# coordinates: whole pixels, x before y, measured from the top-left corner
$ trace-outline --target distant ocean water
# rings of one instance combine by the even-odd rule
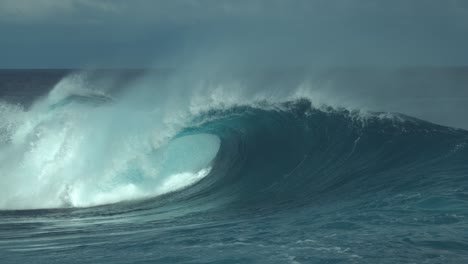
[[[398,113],[364,111],[331,105],[317,105],[313,97],[297,96],[275,98],[245,91],[237,86],[221,87],[219,83],[199,82],[188,88],[163,74],[157,80],[145,78],[143,71],[122,71],[85,74],[62,70],[25,71],[1,71],[0,78],[0,263],[464,263],[468,261],[468,131],[439,125]]]

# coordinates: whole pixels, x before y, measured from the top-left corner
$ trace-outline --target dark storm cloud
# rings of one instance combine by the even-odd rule
[[[2,41],[0,45],[1,67],[80,67],[89,65],[123,67],[129,67],[154,65],[163,67],[182,63],[184,57],[202,53],[217,57],[224,56],[240,63],[264,65],[279,64],[289,66],[320,65],[449,65],[467,64],[468,60],[466,49],[468,45],[468,3],[464,1],[404,1],[338,0],[334,1],[314,0],[310,1],[260,0],[238,1],[216,0],[172,0],[160,1],[138,0],[133,1],[113,0],[1,0],[0,5],[0,29],[2,33]]]

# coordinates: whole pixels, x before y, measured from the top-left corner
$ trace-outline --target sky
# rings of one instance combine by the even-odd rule
[[[239,0],[51,0],[0,0],[0,68],[72,68],[95,67],[125,68],[146,67],[179,67],[191,60],[209,58],[213,61],[228,61],[233,64],[256,67],[363,66],[447,66],[468,65],[468,1],[462,0]]]

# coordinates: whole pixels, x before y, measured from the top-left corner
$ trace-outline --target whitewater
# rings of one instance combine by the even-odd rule
[[[462,263],[468,259],[468,136],[467,130],[439,125],[403,114],[374,111],[336,100],[337,96],[315,91],[312,82],[301,80],[287,87],[250,89],[243,80],[233,77],[219,79],[177,74],[130,74],[77,71],[66,74],[51,86],[36,80],[20,95],[3,92],[0,101],[0,258],[1,263],[267,263]],[[29,73],[25,72],[13,78],[23,79]],[[40,93],[33,89],[44,86]]]

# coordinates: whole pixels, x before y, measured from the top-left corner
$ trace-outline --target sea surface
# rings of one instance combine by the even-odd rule
[[[101,71],[87,72],[67,70],[1,70],[0,75],[0,263],[415,263],[468,263],[468,130],[440,125],[401,113],[358,109],[317,102],[313,93],[308,95],[302,85],[299,90],[275,86],[270,91],[244,88],[239,81],[199,80],[166,72],[148,74],[143,71]],[[295,82],[280,83],[292,86]]]

